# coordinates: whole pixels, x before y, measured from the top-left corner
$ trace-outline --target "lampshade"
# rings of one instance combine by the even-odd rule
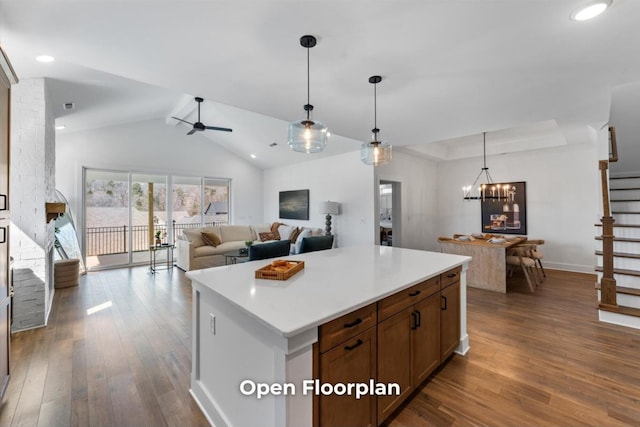
[[[312,121],[305,118],[301,120],[289,123],[288,143],[289,147],[296,152],[309,153],[317,153],[323,151],[327,144],[327,126],[318,121]]]
[[[392,146],[386,142],[381,142],[373,141],[375,142],[364,143],[361,145],[360,156],[361,160],[366,164],[375,166],[387,163],[392,159]]]
[[[340,206],[339,202],[325,201],[320,203],[320,207],[319,212],[323,214],[326,214],[335,215],[339,214]]]

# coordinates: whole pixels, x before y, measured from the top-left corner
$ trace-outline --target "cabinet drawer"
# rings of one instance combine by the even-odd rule
[[[343,316],[325,324],[320,326],[319,331],[319,340],[320,352],[322,353],[351,338],[363,331],[376,325],[377,321],[376,302],[367,306]]]
[[[458,267],[441,274],[441,290],[459,281],[460,279],[461,271],[462,267]]]
[[[434,277],[390,296],[378,302],[378,314],[379,322],[391,316],[405,308],[431,295],[440,290],[440,277]]]

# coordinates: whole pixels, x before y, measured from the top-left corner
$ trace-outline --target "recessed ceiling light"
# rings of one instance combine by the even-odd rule
[[[578,9],[572,13],[571,18],[576,21],[583,21],[591,19],[603,13],[611,4],[611,0],[593,0]]]
[[[62,130],[66,128],[66,125],[56,125],[55,128],[57,130]]]
[[[52,56],[48,55],[41,55],[35,58],[38,62],[47,63],[52,62],[56,59]]]
[[[254,159],[258,157],[254,154],[250,154],[250,157]]]

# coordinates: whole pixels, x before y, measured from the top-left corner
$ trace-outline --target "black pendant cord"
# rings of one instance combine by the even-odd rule
[[[311,105],[310,104],[310,49],[311,48],[307,47],[307,106]],[[307,121],[311,120],[310,119],[310,108],[306,107],[308,108],[305,108],[307,112]]]
[[[373,128],[374,134],[374,140],[377,141],[377,135],[379,131],[377,127],[377,84],[374,84],[374,130]]]
[[[374,85],[374,129],[372,129],[373,135],[373,141],[370,143],[377,146],[381,143],[378,140],[378,136],[379,130],[377,126],[377,84],[382,80],[382,76],[371,76],[368,82]]]
[[[486,165],[486,132],[483,132],[483,170],[489,171]]]

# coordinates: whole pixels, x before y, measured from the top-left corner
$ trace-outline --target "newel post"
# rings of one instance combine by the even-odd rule
[[[600,305],[603,306],[617,307],[616,288],[616,282],[614,278],[613,251],[614,225],[615,219],[611,216],[607,175],[608,161],[599,161],[599,167],[601,174],[601,182],[603,206],[602,229],[603,275],[600,282],[601,294],[601,300]]]

